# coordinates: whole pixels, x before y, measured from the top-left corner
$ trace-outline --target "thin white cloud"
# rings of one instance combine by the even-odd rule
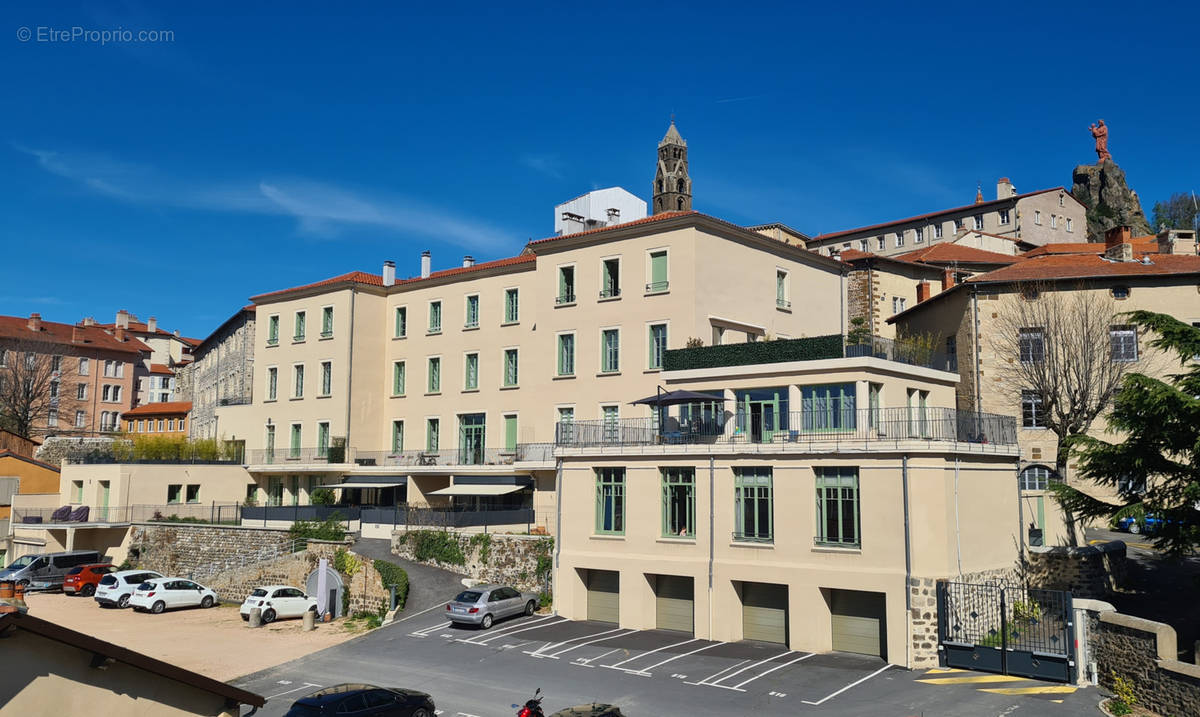
[[[248,213],[294,217],[301,232],[318,236],[336,236],[341,230],[351,227],[373,227],[389,231],[433,237],[472,249],[491,248],[510,240],[503,232],[486,224],[402,197],[369,198],[334,185],[306,180],[284,179],[222,183],[188,180],[162,174],[153,167],[124,163],[102,155],[73,154],[15,146],[17,150],[35,158],[42,169],[80,184],[93,192],[135,204],[209,211]]]
[[[537,155],[528,154],[520,156],[519,160],[522,164],[531,169],[554,179],[563,179],[564,177],[562,160],[556,155]]]

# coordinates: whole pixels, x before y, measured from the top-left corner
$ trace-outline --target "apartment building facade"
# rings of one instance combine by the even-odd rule
[[[217,407],[227,405],[235,406],[248,404],[253,396],[255,333],[255,306],[249,305],[241,308],[192,350],[193,361],[177,370],[179,400],[192,402],[189,430],[190,438],[217,438],[223,436],[217,418]]]

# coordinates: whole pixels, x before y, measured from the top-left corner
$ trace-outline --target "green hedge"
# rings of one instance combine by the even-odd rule
[[[403,539],[412,546],[414,559],[421,562],[434,561],[455,565],[466,565],[466,559],[462,543],[456,535],[448,531],[434,530],[418,530],[405,533]]]
[[[397,609],[404,609],[409,589],[409,581],[406,571],[397,565],[383,560],[375,560],[373,564],[376,570],[380,574],[385,589],[393,585],[396,587]]]
[[[811,360],[841,358],[844,354],[842,334],[823,336],[703,347],[666,350],[662,367],[668,371]]]

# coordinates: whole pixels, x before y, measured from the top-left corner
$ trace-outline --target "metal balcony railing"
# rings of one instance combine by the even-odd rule
[[[253,449],[245,451],[246,455],[245,463],[249,465],[281,465],[304,464],[341,464],[353,462],[354,449],[337,446],[322,447]]]
[[[659,281],[657,282],[651,282],[646,284],[645,289],[646,293],[661,292],[666,291],[669,287],[669,281]]]
[[[553,460],[554,443],[528,443],[516,445],[516,450],[489,448],[428,450],[384,451],[356,451],[354,462],[361,466],[403,466],[426,467],[483,465],[511,465],[517,462]]]
[[[560,305],[567,304],[571,304],[576,302],[576,298],[573,292],[571,293],[565,293],[560,295],[556,297],[556,304]]]
[[[193,502],[180,502],[164,504],[141,504],[118,506],[89,506],[74,504],[53,508],[13,508],[12,523],[15,527],[41,525],[58,525],[108,523],[167,522],[237,525],[241,519],[239,503]]]

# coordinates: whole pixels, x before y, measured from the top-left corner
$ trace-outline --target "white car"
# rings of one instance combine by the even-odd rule
[[[217,601],[217,596],[214,591],[185,578],[167,577],[147,580],[139,585],[129,600],[129,605],[139,611],[144,609],[157,615],[167,609],[191,607],[211,608]]]
[[[243,620],[249,620],[250,612],[253,608],[260,608],[262,623],[269,623],[278,618],[293,618],[303,616],[306,611],[317,611],[317,599],[306,595],[303,590],[292,586],[270,585],[256,588],[246,599],[241,606],[240,613]]]
[[[94,600],[104,607],[115,606],[121,608],[127,607],[132,596],[139,585],[149,579],[163,577],[159,572],[145,570],[128,570],[111,573],[104,576],[97,585]]]

